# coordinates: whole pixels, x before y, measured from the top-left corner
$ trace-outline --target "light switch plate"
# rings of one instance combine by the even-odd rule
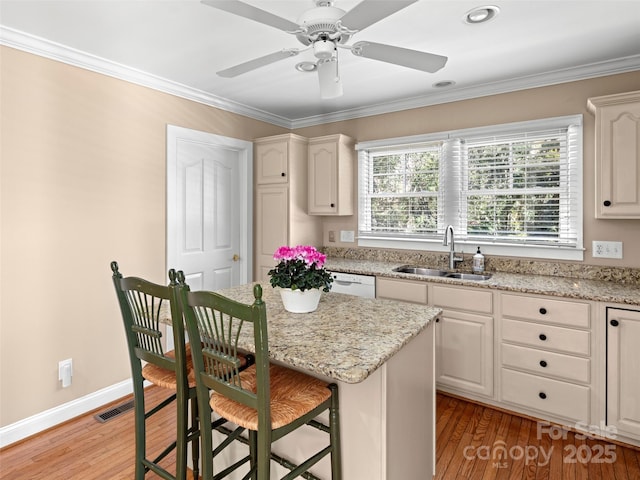
[[[340,241],[343,242],[354,242],[355,238],[354,231],[347,231],[341,230],[340,233]]]
[[[592,249],[592,258],[604,258],[623,259],[623,243],[614,241],[595,241],[594,239]]]

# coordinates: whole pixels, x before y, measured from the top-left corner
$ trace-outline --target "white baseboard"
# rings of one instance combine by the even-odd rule
[[[4,427],[0,428],[0,448],[4,447],[23,439],[102,406],[132,393],[133,389],[131,379],[128,379],[54,408],[42,412]]]

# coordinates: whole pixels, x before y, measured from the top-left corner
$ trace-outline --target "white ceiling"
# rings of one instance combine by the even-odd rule
[[[316,73],[300,73],[293,68],[297,62],[314,59],[311,50],[234,78],[218,77],[216,71],[286,48],[303,47],[293,35],[210,7],[196,0],[0,0],[0,43],[119,77],[291,128],[331,121],[627,71],[640,70],[640,0],[567,1],[519,0],[420,0],[354,35],[348,43],[366,40],[439,54],[450,58],[444,69],[432,74],[355,56],[347,50],[339,49],[344,96],[327,101],[320,98]],[[311,0],[244,0],[253,5],[295,22],[301,13],[315,5]],[[462,21],[466,12],[481,5],[498,5],[500,14],[486,24],[470,25]],[[336,0],[334,6],[348,11],[360,2],[356,0]],[[436,89],[434,82],[455,81],[454,87]]]

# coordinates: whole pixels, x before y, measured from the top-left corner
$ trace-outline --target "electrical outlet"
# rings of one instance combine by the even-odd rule
[[[355,238],[354,231],[350,230],[346,231],[342,230],[340,232],[340,241],[343,242],[354,242]]]
[[[67,360],[60,361],[58,367],[59,375],[58,380],[62,382],[62,387],[65,388],[70,386],[72,382],[73,370],[72,359],[65,359]]]
[[[623,259],[623,243],[614,241],[593,241],[592,250],[592,258],[606,258]]]
[[[335,231],[329,231],[329,236],[328,234],[329,242],[335,242]]]

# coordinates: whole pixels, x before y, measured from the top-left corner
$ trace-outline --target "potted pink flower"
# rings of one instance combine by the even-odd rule
[[[329,292],[333,279],[330,273],[324,267],[326,256],[311,246],[299,245],[295,247],[281,246],[274,254],[274,259],[278,261],[277,265],[272,269],[268,273],[272,287],[280,287],[284,305],[287,310],[298,313],[313,311],[317,308],[321,291]],[[289,299],[294,299],[301,302],[308,297],[312,297],[311,305],[301,306],[294,306],[289,304]]]

